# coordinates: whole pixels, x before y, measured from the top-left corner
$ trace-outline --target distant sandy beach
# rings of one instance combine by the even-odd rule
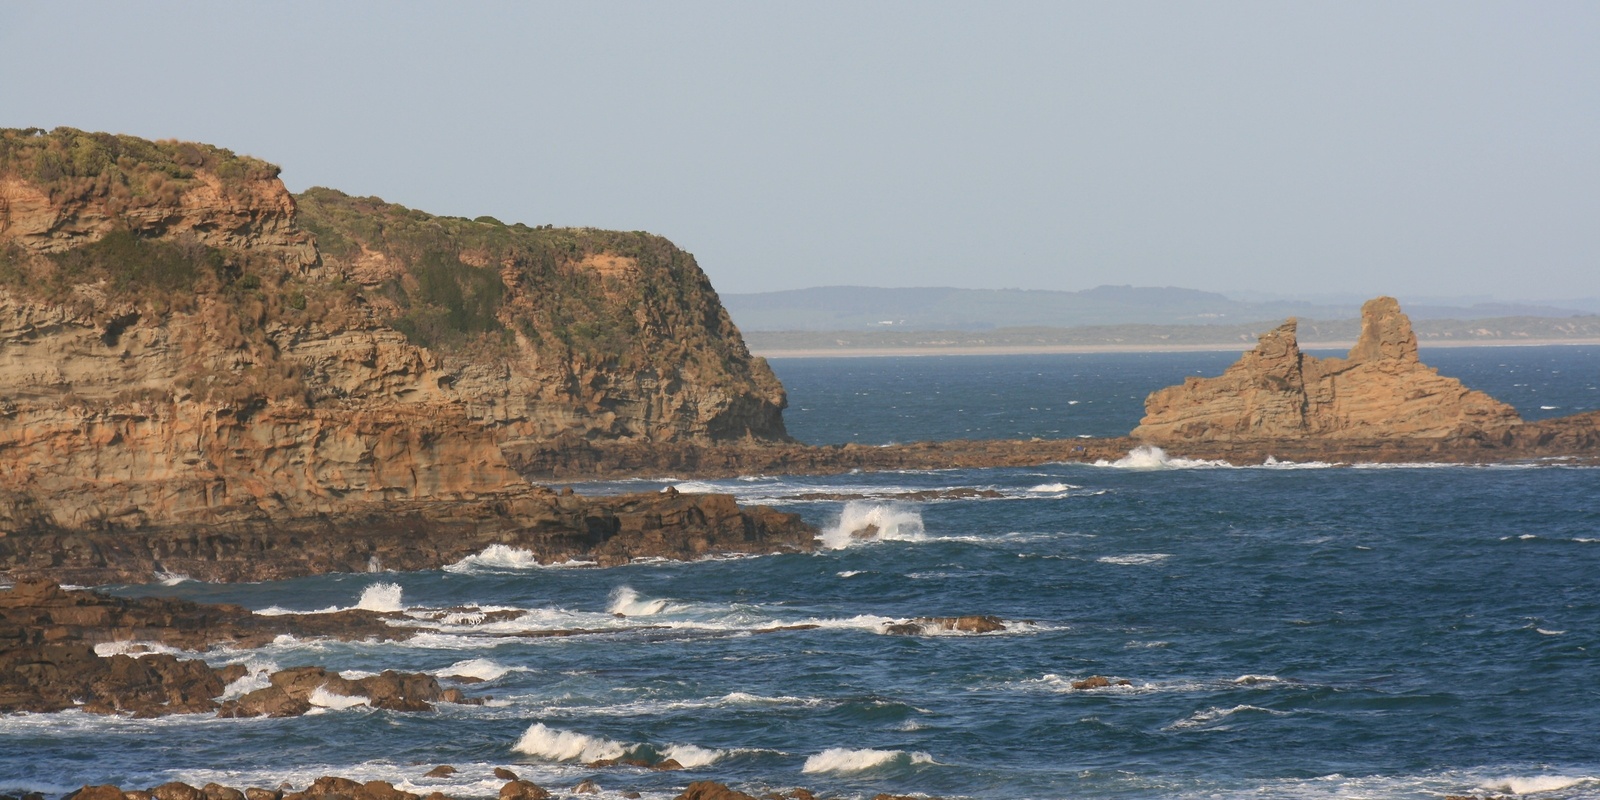
[[[752,348],[751,354],[766,358],[814,358],[936,356],[1025,355],[1116,353],[1206,352],[1243,352],[1253,349],[1255,342],[1240,344],[1198,344],[1060,345],[887,347],[853,347],[782,349]],[[1419,349],[1470,347],[1508,347],[1562,345],[1600,345],[1600,339],[1532,339],[1472,341],[1454,340],[1447,341],[1419,339]],[[1347,350],[1354,345],[1352,341],[1303,342],[1299,345],[1305,350]]]

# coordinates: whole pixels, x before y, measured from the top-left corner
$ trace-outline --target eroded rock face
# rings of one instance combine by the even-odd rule
[[[1347,357],[1320,359],[1300,352],[1294,319],[1260,337],[1259,345],[1217,378],[1188,378],[1183,384],[1152,393],[1146,402],[1146,414],[1133,437],[1154,443],[1229,442],[1311,439],[1356,440],[1437,439],[1504,430],[1521,422],[1513,408],[1421,364],[1411,323],[1393,298],[1379,297],[1362,306],[1362,335]]]
[[[578,229],[540,229],[440,217],[321,189],[296,200],[278,179],[276,167],[217,148],[60,129],[54,132],[0,130],[0,532],[142,530],[171,525],[216,525],[365,513],[391,503],[452,503],[526,495],[527,483],[507,465],[504,448],[529,447],[558,436],[649,443],[783,438],[783,390],[763,361],[751,357],[693,258],[659,237]]]

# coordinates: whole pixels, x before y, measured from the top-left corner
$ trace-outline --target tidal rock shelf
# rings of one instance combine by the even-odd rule
[[[495,546],[517,549],[538,562],[590,561],[602,566],[622,564],[638,558],[696,559],[721,554],[761,554],[813,550],[816,531],[794,515],[762,507],[742,508],[729,496],[669,492],[600,497],[539,489],[454,503],[387,503],[359,512],[293,519],[267,519],[217,524],[146,526],[135,529],[65,530],[42,526],[0,534],[0,576],[12,579],[43,578],[71,584],[149,583],[171,574],[209,582],[273,580],[333,572],[408,571],[441,568]]]

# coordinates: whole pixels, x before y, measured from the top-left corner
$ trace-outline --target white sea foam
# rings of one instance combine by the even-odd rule
[[[469,556],[444,567],[445,571],[460,574],[476,574],[485,570],[522,570],[575,568],[597,566],[597,561],[570,559],[566,561],[546,564],[540,562],[531,551],[502,544],[492,544],[479,553]]]
[[[154,573],[160,584],[164,586],[175,586],[184,582],[194,581],[188,574],[171,572],[159,570]]]
[[[1036,485],[1026,490],[1030,493],[1062,493],[1082,487],[1066,483],[1056,482]]]
[[[1135,470],[1155,470],[1205,468],[1229,468],[1233,466],[1226,462],[1215,460],[1201,460],[1170,456],[1160,447],[1142,445],[1131,450],[1128,455],[1115,461],[1097,460],[1093,466]]]
[[[238,698],[257,690],[267,688],[271,685],[269,676],[280,669],[278,664],[270,660],[253,658],[243,663],[247,670],[244,675],[227,685],[220,699],[224,701]]]
[[[480,658],[460,661],[448,667],[434,671],[435,676],[448,678],[453,677],[462,677],[473,678],[484,681],[493,681],[511,672],[518,671],[530,671],[525,667],[506,667],[492,660]]]
[[[1535,628],[1535,631],[1540,634],[1548,636],[1554,636],[1563,635],[1567,632],[1564,630],[1550,630],[1542,628]]]
[[[610,600],[607,610],[613,614],[618,614],[630,617],[639,616],[652,616],[661,613],[668,608],[669,602],[664,599],[651,599],[641,598],[635,590],[627,586],[620,586],[611,593]]]
[[[117,655],[128,655],[136,658],[159,653],[168,654],[179,654],[184,651],[161,643],[153,642],[125,641],[116,641],[97,643],[93,649],[97,656],[106,657]]]
[[[837,576],[841,578],[849,578],[864,574],[865,571],[859,570],[846,570],[836,573]]]
[[[845,504],[838,522],[822,531],[818,538],[830,549],[841,549],[866,541],[925,541],[927,537],[921,515],[915,510],[896,505],[852,501]]]
[[[886,766],[935,763],[928,753],[890,750],[832,748],[808,757],[802,768],[802,773],[857,773]]]
[[[1226,727],[1214,724],[1239,714],[1254,713],[1281,716],[1287,713],[1246,704],[1240,704],[1230,708],[1212,707],[1197,712],[1168,726],[1165,730],[1183,730],[1210,726],[1216,729],[1224,729]]]
[[[356,607],[360,609],[379,612],[397,612],[402,610],[402,587],[395,583],[378,583],[369,586],[362,592]]]
[[[692,494],[719,493],[727,493],[730,489],[709,483],[697,481],[687,481],[678,483],[673,486],[678,492]]]
[[[1171,554],[1159,553],[1138,553],[1132,554],[1099,557],[1097,561],[1103,563],[1122,565],[1147,565],[1161,562],[1171,557]]]
[[[590,762],[605,759],[622,758],[629,750],[622,744],[602,737],[549,728],[541,723],[536,723],[529,727],[512,749],[517,752],[554,761],[575,761]]]
[[[709,765],[717,761],[725,755],[725,751],[700,747],[692,744],[674,744],[666,747],[660,751],[663,758],[675,760],[686,769],[693,769]]]
[[[346,696],[329,691],[324,687],[317,687],[309,697],[308,701],[313,707],[331,710],[341,710],[359,706],[371,705],[368,698],[359,696]]]
[[[1544,775],[1540,776],[1519,777],[1515,776],[1502,779],[1482,788],[1494,791],[1522,795],[1561,791],[1586,783],[1600,782],[1600,778],[1585,776]]]

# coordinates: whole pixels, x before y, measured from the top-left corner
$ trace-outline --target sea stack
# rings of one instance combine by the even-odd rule
[[[1296,338],[1296,319],[1262,335],[1257,346],[1216,378],[1189,377],[1183,384],[1156,391],[1146,399],[1146,414],[1132,436],[1156,444],[1291,441],[1325,439],[1345,441],[1402,440],[1438,440],[1503,431],[1522,422],[1512,407],[1421,364],[1411,323],[1393,297],[1378,297],[1363,304],[1361,337],[1345,358],[1318,358],[1301,352]]]

